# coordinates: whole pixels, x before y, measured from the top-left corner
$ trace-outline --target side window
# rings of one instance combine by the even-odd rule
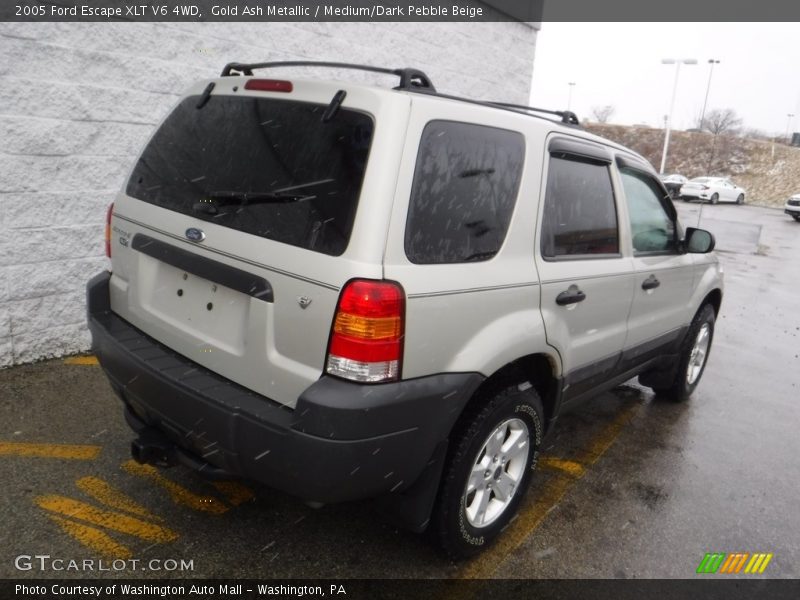
[[[524,156],[524,138],[520,133],[477,125],[445,121],[430,121],[423,131],[415,170],[405,234],[405,252],[411,262],[419,264],[453,263],[488,260],[498,252],[506,236],[519,188]]]
[[[655,181],[647,175],[637,170],[622,166],[620,173],[627,201],[630,218],[633,248],[635,254],[655,252],[671,252],[676,251],[675,230],[675,224],[667,214],[661,200],[663,193]]]
[[[554,258],[587,255],[619,254],[618,223],[614,196],[608,164],[582,157],[576,157],[566,154],[555,154],[550,157],[541,238],[541,251],[544,258]]]

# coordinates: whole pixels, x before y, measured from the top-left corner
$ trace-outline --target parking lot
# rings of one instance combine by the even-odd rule
[[[66,560],[126,559],[125,568],[92,576],[192,577],[453,578],[566,578],[577,577],[693,578],[705,553],[772,553],[763,577],[800,577],[800,522],[795,515],[800,477],[800,310],[800,225],[779,210],[747,206],[703,206],[700,225],[716,234],[718,254],[725,268],[726,288],[711,356],[703,381],[690,402],[678,405],[663,402],[632,382],[600,396],[560,420],[547,445],[521,512],[495,546],[472,561],[456,564],[442,558],[425,538],[397,529],[374,502],[311,508],[289,497],[248,482],[207,482],[181,467],[162,471],[130,461],[129,446],[133,435],[125,424],[119,404],[91,356],[54,360],[0,371],[0,476],[4,484],[5,517],[1,522],[0,577],[84,577],[85,572],[20,569],[18,555],[45,555]],[[696,226],[701,206],[677,203],[684,225]]]

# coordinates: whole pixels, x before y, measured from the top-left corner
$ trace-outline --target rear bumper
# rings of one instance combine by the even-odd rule
[[[326,503],[358,499],[406,490],[431,468],[440,468],[431,461],[449,434],[464,405],[484,378],[477,373],[443,374],[389,384],[363,385],[323,376],[301,394],[294,411],[187,360],[126,322],[110,310],[108,287],[110,274],[104,272],[91,280],[87,287],[88,319],[93,341],[92,347],[113,388],[126,405],[127,419],[132,428],[150,436],[154,431],[174,445],[183,462],[198,469],[250,478],[306,500]]]

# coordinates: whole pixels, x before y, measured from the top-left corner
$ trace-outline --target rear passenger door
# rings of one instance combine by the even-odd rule
[[[737,193],[735,186],[731,181],[726,179],[723,183],[725,195],[725,200],[732,202],[735,202],[738,194]]]
[[[540,210],[536,260],[541,283],[541,307],[548,343],[557,349],[562,359],[564,379],[564,402],[575,400],[614,376],[619,363],[627,330],[627,321],[633,294],[632,266],[630,260],[623,255],[618,203],[611,173],[612,154],[602,145],[561,137],[549,139],[546,160],[546,188]]]
[[[628,337],[625,344],[624,367],[630,368],[673,350],[691,316],[690,303],[693,280],[692,256],[680,252],[678,241],[679,233],[675,209],[655,177],[644,164],[619,157],[617,161],[630,224],[634,274],[634,297],[628,324]]]

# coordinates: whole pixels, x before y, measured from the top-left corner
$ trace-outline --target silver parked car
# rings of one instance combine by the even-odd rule
[[[698,386],[710,352],[724,285],[710,232],[683,226],[655,171],[640,154],[579,129],[574,114],[463,99],[438,93],[425,74],[413,69],[376,69],[401,78],[398,88],[253,75],[286,63],[232,64],[217,78],[192,85],[148,141],[108,214],[105,242],[111,267],[88,282],[88,315],[94,350],[136,434],[131,450],[135,460],[167,467],[179,462],[211,476],[251,478],[315,504],[382,496],[412,530],[430,528],[449,555],[463,557],[479,552],[508,526],[526,493],[543,441],[561,413],[635,376],[666,399],[686,400]]]
[[[698,200],[702,202],[706,201],[716,205],[719,201],[731,202],[742,204],[745,202],[746,194],[745,190],[738,186],[728,179],[720,177],[699,177],[692,179],[681,186],[680,193],[680,197],[686,201]]]
[[[680,190],[681,186],[689,181],[685,176],[678,174],[661,174],[659,177],[672,198],[677,198],[680,194]]]

